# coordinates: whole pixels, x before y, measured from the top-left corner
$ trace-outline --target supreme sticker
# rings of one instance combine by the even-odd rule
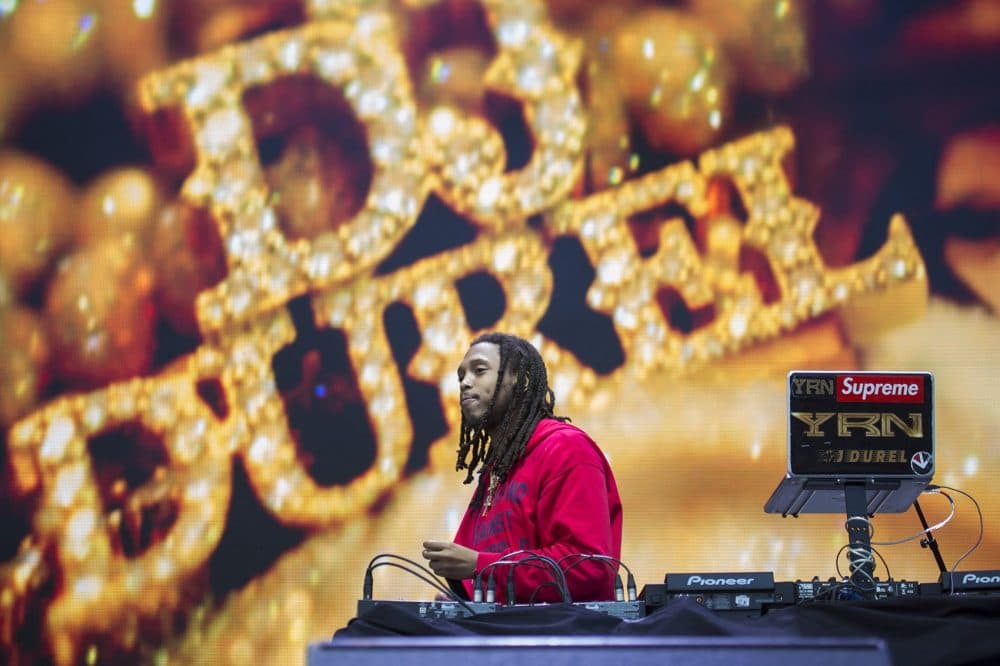
[[[855,375],[838,375],[836,379],[836,402],[881,403],[885,402],[902,403],[922,403],[924,399],[924,377],[919,375],[890,375],[859,374]]]

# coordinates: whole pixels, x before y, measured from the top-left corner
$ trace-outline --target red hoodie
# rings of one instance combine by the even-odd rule
[[[536,427],[521,458],[495,493],[492,505],[484,516],[481,501],[472,500],[457,531],[454,542],[478,551],[477,573],[507,553],[523,549],[558,560],[569,554],[597,554],[620,558],[622,531],[622,506],[611,468],[600,449],[584,431],[570,424],[553,419],[543,419]],[[588,560],[571,567],[565,577],[573,601],[613,600],[614,569],[601,561]],[[515,595],[517,602],[528,602],[534,593],[536,601],[561,601],[561,596],[551,585],[539,586],[553,579],[550,570],[529,565],[514,566]],[[497,601],[505,603],[507,581],[512,569],[510,565],[496,565],[483,576],[483,587],[490,571],[495,576]],[[581,558],[568,558],[560,565],[565,569]],[[473,580],[462,581],[471,597]],[[485,486],[489,475],[483,472],[479,482]]]

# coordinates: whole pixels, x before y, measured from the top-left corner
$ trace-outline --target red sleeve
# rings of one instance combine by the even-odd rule
[[[607,555],[618,558],[620,554],[620,537],[614,537],[606,466],[598,451],[587,441],[583,447],[570,446],[550,463],[557,471],[546,479],[540,490],[536,513],[536,532],[540,546],[532,549],[533,553],[546,556],[558,562],[565,556],[578,553]],[[586,560],[571,567],[566,575],[568,587],[573,600],[613,600],[613,583],[616,567],[600,561]],[[498,590],[505,589],[509,573],[513,568],[516,596],[518,602],[527,602],[534,593],[536,601],[562,601],[559,592],[550,585],[538,587],[553,579],[549,569],[526,565],[513,567],[502,565],[492,567]],[[477,572],[506,553],[479,553]],[[563,570],[581,558],[568,558],[560,564]],[[535,560],[532,565],[543,565]]]

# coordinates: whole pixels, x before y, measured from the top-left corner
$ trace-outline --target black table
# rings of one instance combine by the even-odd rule
[[[1000,596],[944,596],[936,597],[908,597],[870,601],[815,601],[772,610],[759,616],[745,617],[710,611],[689,598],[676,599],[642,619],[629,622],[568,603],[508,608],[498,612],[451,620],[422,618],[392,605],[379,606],[352,620],[329,641],[310,646],[309,665],[354,663],[352,655],[364,655],[364,663],[391,663],[395,666],[426,662],[433,653],[453,659],[475,659],[476,665],[544,663],[553,666],[572,656],[575,663],[618,663],[771,664],[787,660],[791,663],[824,663],[933,665],[948,664],[1000,664]],[[723,660],[707,661],[714,654]],[[595,661],[578,661],[591,656]]]

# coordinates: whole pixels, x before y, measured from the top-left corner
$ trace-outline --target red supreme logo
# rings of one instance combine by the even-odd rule
[[[924,376],[864,374],[862,375],[837,375],[837,402],[888,402],[921,403],[924,399]]]

